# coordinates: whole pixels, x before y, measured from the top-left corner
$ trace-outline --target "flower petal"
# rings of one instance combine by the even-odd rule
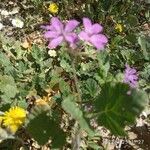
[[[102,43],[106,44],[108,41],[107,37],[105,35],[101,34],[98,34],[91,36],[91,39],[96,39]]]
[[[137,71],[134,69],[130,68],[129,73],[131,74],[135,74]]]
[[[49,38],[55,38],[59,36],[59,34],[57,32],[53,31],[49,31],[45,32],[44,36],[46,39]]]
[[[89,41],[89,37],[87,33],[83,31],[81,31],[78,36],[79,36],[80,39],[84,41]]]
[[[92,25],[92,23],[90,19],[88,18],[83,18],[83,23],[85,30],[85,32],[87,32],[91,29]]]
[[[132,68],[128,65],[127,64],[125,65],[126,67],[124,75],[124,80],[122,81],[130,85],[131,88],[135,88],[138,84],[138,75],[136,69]]]
[[[65,40],[69,42],[70,43],[75,43],[76,42],[78,38],[76,34],[74,33],[69,33],[71,34],[66,34],[65,36]]]
[[[101,34],[96,34],[98,35],[94,35],[90,38],[90,42],[98,49],[103,49],[106,44],[108,41],[108,40],[105,35]]]
[[[71,21],[67,21],[69,22],[67,23],[65,28],[65,32],[70,32],[74,30],[79,24],[79,22],[75,20],[69,20]]]
[[[98,23],[94,24],[91,28],[92,35],[93,34],[97,34],[103,30],[103,27],[99,24]]]
[[[78,46],[74,43],[70,43],[70,47],[73,49],[76,49],[77,47]]]
[[[60,36],[51,40],[48,46],[48,48],[52,49],[55,48],[62,43],[63,39],[63,36]]]
[[[62,23],[57,17],[54,17],[51,19],[51,23],[53,27],[54,27],[56,31],[61,32],[62,32],[63,28],[63,24]]]

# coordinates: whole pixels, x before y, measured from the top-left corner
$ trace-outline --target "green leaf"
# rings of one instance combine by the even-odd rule
[[[4,66],[9,66],[11,63],[9,59],[5,54],[1,53],[0,54],[0,64]]]
[[[44,0],[31,0],[31,2],[33,2],[36,7],[40,7],[42,5],[43,1]]]
[[[134,44],[136,44],[137,40],[136,35],[131,33],[129,33],[126,37],[128,41],[129,41]]]
[[[109,61],[109,57],[107,52],[100,52],[102,53],[98,53],[97,58],[99,65],[99,73],[101,77],[105,79],[107,76],[110,66]]]
[[[86,131],[89,135],[90,136],[94,136],[94,133],[90,128],[87,122],[84,117],[82,112],[75,102],[74,98],[75,100],[75,97],[71,95],[69,96],[63,100],[62,105],[63,109],[72,116],[72,118],[76,120],[76,122],[77,120],[79,124],[82,129]]]
[[[130,25],[132,28],[132,26],[136,26],[138,24],[138,20],[136,16],[133,15],[129,15],[127,19],[127,21]]]
[[[42,49],[40,49],[37,45],[33,45],[31,53],[34,59],[35,59],[39,64],[41,60],[42,62],[44,54]]]
[[[27,129],[33,138],[41,145],[47,144],[45,143],[48,142],[49,139],[51,134],[50,130],[51,130],[50,128],[53,124],[50,119],[46,114],[45,112],[44,112],[40,114],[32,120],[30,122],[27,127]]]
[[[58,67],[54,70],[52,70],[51,74],[50,87],[52,88],[61,81],[61,80],[60,76],[63,70],[61,69],[63,68]]]
[[[17,98],[17,105],[22,108],[27,109],[28,105],[25,99],[22,99],[18,100]]]
[[[91,97],[94,97],[98,94],[99,90],[98,91],[99,88],[97,83],[94,79],[90,78],[86,81],[84,89],[87,93],[88,95],[89,93]]]
[[[112,0],[102,0],[102,5],[104,10],[107,11],[110,9],[112,2]]]
[[[0,107],[0,111],[4,112],[9,110],[10,108],[10,104],[5,104]]]
[[[99,146],[99,144],[92,141],[90,141],[89,143],[88,141],[88,146],[92,148],[93,149],[98,150],[102,150],[102,148],[103,147]]]
[[[150,64],[149,63],[145,63],[144,67],[143,65],[143,70],[140,74],[140,76],[146,80],[148,81],[146,82],[149,82],[150,72]]]
[[[71,72],[72,70],[71,65],[64,59],[63,58],[60,62],[60,66],[67,72]]]
[[[70,87],[67,82],[65,82],[62,78],[61,81],[59,83],[59,88],[61,92],[62,92],[65,97],[69,95],[71,91]]]
[[[23,54],[26,52],[23,50],[22,50],[21,46],[21,42],[19,41],[14,41],[13,46],[13,48],[16,53],[17,60],[18,59],[22,59],[23,58]]]
[[[126,135],[126,134],[124,130],[125,125],[131,124],[134,123],[135,119],[141,112],[144,108],[148,102],[147,100],[148,100],[147,96],[145,93],[138,90],[138,91],[134,89],[129,89],[128,85],[126,85],[122,83],[113,84],[111,83],[106,83],[102,88],[101,92],[96,99],[95,103],[95,107],[98,114],[98,122],[101,126],[102,125],[111,130],[112,133],[116,135],[120,135],[122,136]],[[127,94],[130,90],[131,94]]]
[[[56,117],[48,115],[48,113],[47,111],[39,110],[41,108],[36,108],[29,116],[29,123],[27,125],[27,129],[30,134],[31,134],[32,138],[33,138],[37,141],[39,145],[43,145],[47,143],[51,138],[52,142],[52,147],[56,148],[60,148],[64,145],[66,138],[66,136],[62,130],[59,126],[58,121],[57,122]]]
[[[0,90],[2,93],[3,94],[2,97],[3,100],[7,101],[7,98],[9,101],[10,98],[14,98],[15,96],[18,92],[18,90],[14,80],[11,76],[6,76],[8,75],[1,76],[0,74]]]
[[[147,38],[143,36],[141,36],[138,38],[138,42],[141,47],[143,54],[146,60],[150,60],[150,41],[148,37]]]
[[[10,59],[8,58],[9,57],[4,54],[4,53],[0,53],[0,65],[4,68],[4,72],[7,74],[13,72],[14,70],[14,68],[11,62],[10,63]]]

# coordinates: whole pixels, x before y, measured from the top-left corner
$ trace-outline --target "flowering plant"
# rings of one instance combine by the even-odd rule
[[[87,18],[83,18],[83,20],[84,30],[79,33],[79,35],[72,31],[79,25],[79,22],[75,20],[69,20],[65,27],[59,19],[55,17],[54,16],[51,20],[51,24],[50,25],[42,26],[42,28],[47,30],[44,35],[44,37],[50,41],[48,48],[52,49],[57,47],[59,45],[64,41],[68,42],[71,48],[75,48],[79,39],[80,39],[91,44],[97,48],[98,49],[104,49],[104,46],[107,44],[108,40],[106,36],[100,33],[102,30],[103,29],[101,25],[97,23],[92,25],[91,20]]]
[[[83,25],[75,19],[69,20],[65,23],[56,17],[52,17],[49,25],[42,25],[41,27],[44,32],[43,36],[48,42],[48,46],[33,44],[30,50],[26,51],[17,41],[5,40],[1,40],[4,46],[2,48],[4,52],[0,53],[0,59],[2,66],[3,74],[0,75],[1,113],[0,121],[1,125],[1,132],[5,132],[7,136],[1,139],[6,139],[9,137],[19,140],[24,147],[25,145],[20,134],[20,132],[25,135],[29,140],[34,139],[40,145],[48,144],[53,148],[63,148],[66,143],[73,149],[80,149],[82,141],[87,140],[88,148],[93,146],[99,149],[101,147],[95,139],[97,130],[94,126],[102,126],[108,129],[113,135],[126,136],[125,126],[134,123],[136,118],[142,111],[147,103],[147,94],[138,87],[138,72],[134,67],[130,67],[125,61],[122,72],[116,72],[112,66],[113,64],[111,60],[114,58],[110,52],[109,42],[109,38],[102,33],[103,27],[101,24],[92,22],[89,18],[82,18]],[[71,142],[67,143],[67,137]],[[91,124],[93,120],[96,125]],[[14,105],[18,107],[10,108]]]

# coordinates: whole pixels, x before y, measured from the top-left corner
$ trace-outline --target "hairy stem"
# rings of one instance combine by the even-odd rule
[[[77,96],[79,107],[81,107],[82,100],[81,96],[81,92],[79,84],[79,81],[77,77],[76,70],[77,59],[77,55],[71,55],[73,60],[71,64],[73,70],[73,74],[74,84],[77,94],[78,98]],[[80,128],[78,122],[76,122],[74,127],[75,131],[74,135],[72,139],[72,149],[74,150],[78,150],[80,149],[81,137],[80,132]]]
[[[73,59],[72,63],[73,75],[75,86],[78,96],[78,101],[80,104],[81,105],[82,100],[81,96],[81,92],[78,79],[76,73],[76,66],[75,68],[76,60],[77,60],[76,55]]]

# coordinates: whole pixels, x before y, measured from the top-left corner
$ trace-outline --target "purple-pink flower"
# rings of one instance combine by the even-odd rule
[[[126,65],[126,67],[124,75],[124,82],[130,85],[130,87],[134,88],[137,86],[138,80],[137,82],[138,78],[138,77],[136,69],[129,67],[129,65]]]
[[[78,39],[78,36],[73,31],[79,24],[79,22],[75,20],[71,20],[66,23],[66,25],[65,25],[56,17],[52,17],[50,24],[51,25],[41,26],[43,27],[40,27],[44,29],[47,30],[44,35],[45,38],[49,40],[49,45],[47,46],[51,49],[55,48],[63,42],[68,42],[71,47],[74,48],[76,43]]]
[[[92,24],[91,20],[87,18],[83,18],[83,21],[84,31],[82,31],[79,33],[79,37],[80,39],[89,43],[93,45],[98,49],[104,49],[104,48],[108,41],[107,37],[103,34],[101,34],[101,33],[103,29],[103,27],[99,24],[98,23]]]

